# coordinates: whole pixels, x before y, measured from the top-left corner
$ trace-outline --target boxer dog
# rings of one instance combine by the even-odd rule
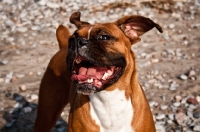
[[[115,22],[91,24],[80,20],[80,12],[76,12],[71,15],[70,20],[77,28],[77,29],[71,36],[67,28],[62,25],[58,27],[56,34],[60,49],[51,59],[44,75],[40,86],[39,97],[38,111],[34,129],[35,132],[49,132],[59,118],[62,111],[67,104],[70,103],[70,108],[68,124],[68,132],[155,132],[155,127],[150,108],[147,100],[137,78],[137,73],[135,60],[135,56],[131,50],[131,46],[140,40],[141,35],[155,27],[160,32],[162,32],[162,28],[150,19],[145,17],[136,15],[123,17]]]

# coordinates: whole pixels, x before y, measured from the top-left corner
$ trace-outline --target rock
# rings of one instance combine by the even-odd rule
[[[14,94],[13,97],[15,101],[19,101],[23,99],[23,97],[22,96],[18,94]]]
[[[187,101],[188,105],[189,104],[197,105],[198,103],[197,99],[195,98],[188,98]]]
[[[177,102],[181,102],[182,98],[180,95],[176,95],[175,98],[176,103]]]
[[[22,109],[25,111],[23,112],[27,113],[32,112],[33,109],[30,107],[26,107]]]
[[[176,28],[175,27],[175,25],[173,24],[169,24],[169,28],[172,29]]]
[[[24,33],[25,32],[28,30],[26,27],[19,27],[21,28],[17,28],[17,31]]]
[[[6,97],[10,97],[12,94],[9,92],[8,91],[5,95]]]
[[[39,3],[38,4],[42,6],[46,5],[47,1],[48,0],[41,0],[37,2]]]
[[[13,28],[15,25],[13,21],[9,19],[6,19],[5,22],[4,22],[7,27]]]
[[[9,123],[8,121],[5,126],[9,128],[10,127],[13,125],[16,120],[12,119]]]
[[[7,4],[11,4],[9,5],[13,4],[14,0],[3,0],[2,2]]]
[[[25,77],[25,74],[16,74],[16,77],[20,79],[21,78]]]
[[[16,103],[14,107],[15,109],[20,108],[24,107],[22,106],[24,105],[20,103]]]
[[[31,100],[37,100],[38,99],[38,95],[34,94],[31,95]]]
[[[3,60],[0,62],[4,65],[8,64],[8,60]]]
[[[166,117],[165,114],[159,114],[155,117],[157,121],[158,120],[161,120],[165,118]]]
[[[174,114],[168,114],[168,118],[171,120],[174,120]]]
[[[193,129],[195,132],[200,132],[200,125],[195,125]]]
[[[60,6],[56,3],[51,2],[47,2],[46,5],[50,8],[59,8]]]
[[[179,112],[175,114],[175,121],[180,125],[185,125],[188,119],[187,115],[186,114],[182,112]]]
[[[180,75],[180,79],[185,80],[189,79],[188,78],[185,74],[181,74],[183,75]]]
[[[200,96],[196,96],[196,100],[197,100],[199,104],[200,102]]]
[[[175,102],[172,104],[176,107],[178,107],[182,104],[179,102]]]
[[[193,117],[196,118],[200,118],[200,111],[196,111],[198,112],[193,113]]]
[[[196,75],[196,72],[194,70],[190,70],[188,74],[188,78],[189,76],[190,78]]]
[[[41,76],[42,72],[38,71],[37,74],[37,76]]]
[[[26,85],[22,85],[18,88],[22,91],[28,90],[27,89]]]
[[[2,78],[0,78],[0,83],[3,83],[4,81],[4,79]]]
[[[162,105],[159,107],[163,110],[167,109],[169,107],[166,105]]]
[[[155,124],[156,132],[165,132],[165,127],[164,126],[159,124]]]

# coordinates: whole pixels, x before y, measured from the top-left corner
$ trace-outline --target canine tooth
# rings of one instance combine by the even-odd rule
[[[81,60],[82,59],[77,59],[75,60],[77,64],[80,64]]]
[[[107,80],[105,79],[107,78],[109,74],[107,72],[105,73],[104,74],[102,78],[103,80]]]
[[[93,78],[91,78],[87,80],[88,83],[92,83],[93,82]]]

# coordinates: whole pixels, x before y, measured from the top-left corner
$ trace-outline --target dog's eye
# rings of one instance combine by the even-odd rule
[[[110,40],[110,36],[106,35],[102,35],[98,37],[98,40]]]

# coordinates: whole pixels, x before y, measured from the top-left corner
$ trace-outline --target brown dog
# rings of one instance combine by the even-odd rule
[[[34,130],[37,132],[49,132],[56,122],[65,106],[69,103],[71,108],[69,113],[68,130],[70,132],[155,132],[154,122],[152,116],[149,106],[143,91],[138,82],[134,53],[131,50],[131,45],[139,41],[141,35],[155,27],[162,33],[162,28],[151,20],[141,16],[126,16],[112,23],[96,24],[92,25],[86,22],[80,21],[80,12],[76,12],[71,15],[70,22],[76,25],[77,29],[71,36],[67,28],[63,26],[59,26],[56,33],[60,49],[51,60],[48,66],[41,83],[39,94],[38,112]]]

